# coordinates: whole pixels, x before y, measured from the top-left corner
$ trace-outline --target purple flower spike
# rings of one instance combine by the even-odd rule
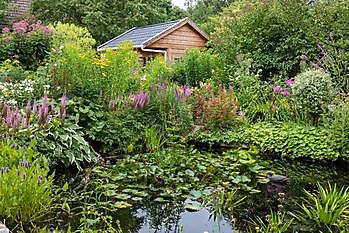
[[[30,118],[31,114],[31,107],[32,109],[31,105],[31,101],[29,100],[26,107],[26,119],[27,127],[29,127]]]
[[[33,106],[32,113],[35,114],[37,113],[38,109],[37,103],[38,102],[34,101]]]
[[[286,80],[285,82],[288,86],[292,86],[294,83],[295,82],[291,79]]]
[[[290,96],[290,95],[289,91],[285,89],[282,94],[286,97]]]
[[[187,97],[191,95],[191,88],[189,86],[185,85],[182,87],[184,97]]]
[[[283,89],[282,87],[278,85],[279,86],[275,86],[273,89],[273,92],[276,93],[280,93],[284,90]]]
[[[67,98],[64,94],[61,99],[60,107],[60,111],[59,116],[61,120],[61,124],[64,125],[64,123],[66,116],[66,110],[67,102]]]
[[[40,108],[39,109],[39,125],[40,127],[44,127],[46,125],[48,117],[49,109],[48,111],[47,99],[47,95],[45,95],[44,98],[43,102]]]
[[[182,97],[180,91],[178,87],[175,87],[174,89],[175,95],[177,99],[177,100],[181,100]]]
[[[142,109],[149,103],[150,99],[150,95],[149,93],[145,93],[142,91],[138,94],[136,94],[130,95],[130,99],[132,100],[132,106],[134,110],[137,110]]]

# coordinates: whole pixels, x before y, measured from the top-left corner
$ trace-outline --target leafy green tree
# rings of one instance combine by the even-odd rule
[[[188,13],[192,20],[199,24],[202,24],[206,22],[210,16],[212,16],[216,15],[221,12],[224,8],[230,5],[234,0],[187,0],[185,4],[187,8]]]
[[[0,23],[1,25],[1,20],[3,19],[7,10],[9,6],[9,0],[1,0],[0,3]]]
[[[264,80],[282,80],[297,75],[300,71],[300,58],[304,53],[313,65],[319,62],[317,60],[321,55],[322,52],[317,45],[320,43],[325,44],[332,32],[335,36],[334,40],[338,41],[338,46],[341,46],[345,52],[349,48],[345,43],[348,39],[347,21],[349,20],[347,11],[348,7],[348,1],[338,1],[332,4],[333,1],[320,1],[310,5],[303,1],[292,0],[288,1],[274,0],[270,1],[260,0],[245,0],[243,1],[233,2],[222,14],[211,19],[209,28],[215,28],[211,36],[211,44],[218,54],[224,57],[228,63],[234,65],[240,55],[252,60],[252,70],[259,73]],[[327,4],[332,6],[327,7]]]
[[[135,0],[131,1],[121,0],[90,0],[86,1],[82,0],[34,0],[32,6],[32,13],[41,20],[49,22],[57,22],[70,23],[85,27],[90,31],[93,36],[99,43],[104,42],[124,31],[133,27],[162,22],[176,18],[180,18],[185,16],[185,12],[173,6],[170,0]]]

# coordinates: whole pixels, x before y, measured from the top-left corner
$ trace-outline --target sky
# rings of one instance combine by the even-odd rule
[[[172,3],[176,6],[180,6],[178,7],[184,8],[184,4],[185,0],[172,0]]]

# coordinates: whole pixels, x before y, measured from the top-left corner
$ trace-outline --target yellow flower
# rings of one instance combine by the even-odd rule
[[[103,56],[99,58],[95,58],[92,64],[94,64],[100,66],[102,68],[108,67],[109,66],[111,61],[105,57]]]

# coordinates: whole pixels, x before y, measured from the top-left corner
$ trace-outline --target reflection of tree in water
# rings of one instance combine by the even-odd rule
[[[181,213],[183,213],[185,209],[184,208],[184,202],[175,202],[162,204],[154,203],[149,202],[144,205],[142,209],[145,213],[145,217],[149,223],[150,227],[153,229],[155,233],[176,233],[180,232],[180,227],[179,222],[181,217]]]
[[[117,211],[113,214],[113,219],[118,219],[120,223],[120,226],[122,230],[122,232],[133,233],[138,233],[144,224],[145,219],[146,218],[137,216],[137,209],[135,208],[128,208],[124,209],[121,209]]]

